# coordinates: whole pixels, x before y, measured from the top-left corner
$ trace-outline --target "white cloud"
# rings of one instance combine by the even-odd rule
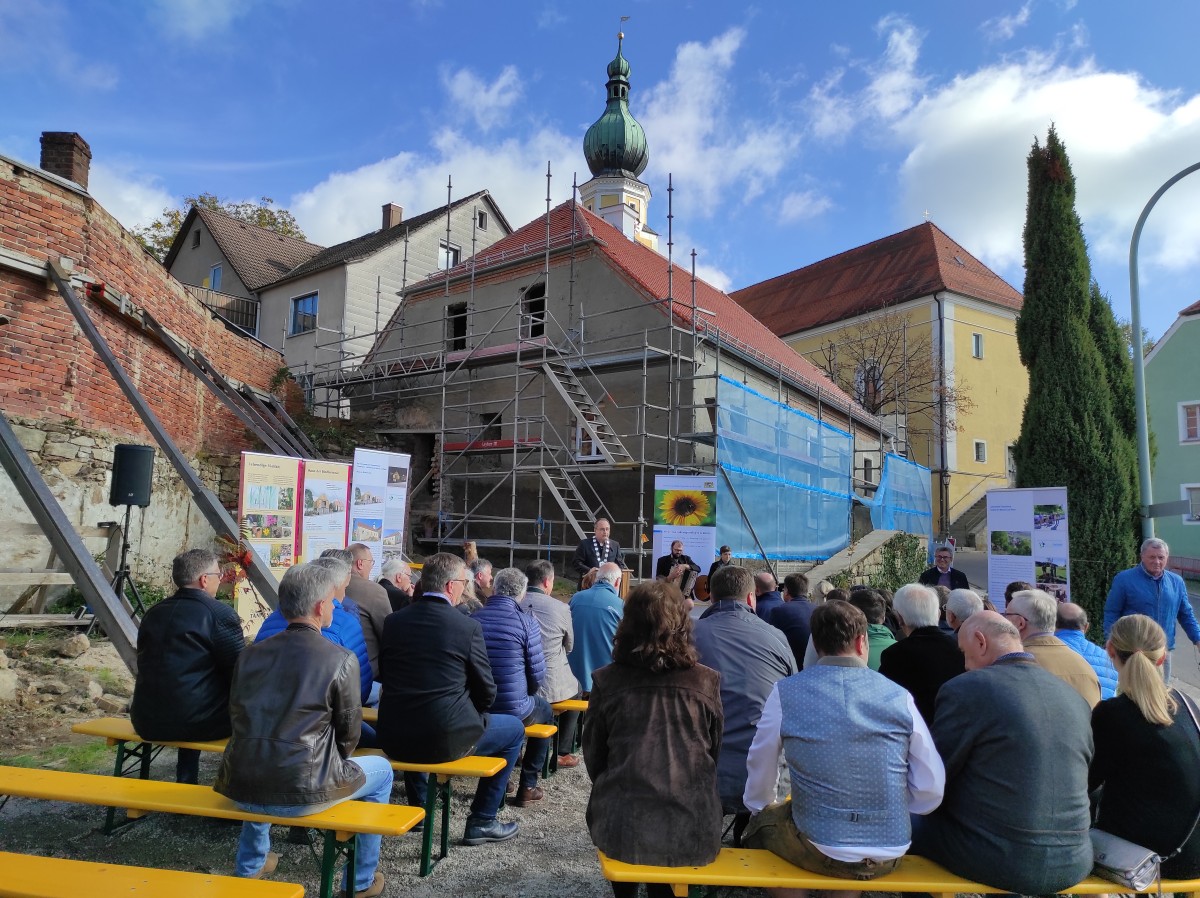
[[[377,229],[380,204],[393,201],[404,206],[408,217],[445,205],[447,177],[453,178],[453,200],[485,188],[489,190],[514,228],[524,225],[545,211],[545,172],[548,159],[552,168],[552,202],[556,204],[570,198],[572,175],[582,164],[580,141],[548,128],[495,143],[477,144],[455,130],[445,129],[435,134],[428,152],[405,152],[351,171],[332,174],[313,188],[293,196],[287,205],[311,240],[328,246]]]
[[[1000,41],[1011,39],[1017,31],[1024,27],[1029,21],[1032,9],[1032,0],[1027,0],[1015,14],[998,16],[985,21],[980,25],[980,29],[989,39]]]
[[[668,172],[674,176],[676,213],[707,218],[719,214],[721,202],[744,202],[759,196],[783,169],[799,144],[794,128],[769,120],[745,120],[735,114],[736,98],[730,94],[730,74],[746,34],[743,28],[731,28],[707,43],[689,42],[679,46],[667,80],[647,88],[646,98],[634,112],[646,130],[651,149],[650,167],[642,179],[665,185]]]
[[[88,62],[76,52],[75,44],[84,42],[86,37],[82,32],[65,28],[63,24],[72,21],[71,11],[53,0],[0,0],[0,67],[19,71],[49,73],[66,85],[88,91],[110,91],[119,83],[117,69],[108,62]]]
[[[136,173],[128,168],[93,162],[89,177],[89,193],[126,228],[132,230],[138,227],[147,225],[159,216],[165,208],[174,207],[178,202],[155,178]]]
[[[522,82],[516,66],[507,65],[493,82],[488,83],[467,68],[454,71],[444,70],[441,74],[441,82],[449,97],[451,105],[450,112],[460,119],[471,118],[481,130],[487,131],[508,118],[510,110],[522,97]]]
[[[1065,66],[1049,56],[1031,55],[1022,61],[989,67],[950,82],[925,98],[911,113],[896,123],[894,134],[910,147],[901,172],[903,218],[912,219],[922,207],[933,208],[938,224],[994,266],[1020,267],[1023,256],[1021,234],[1024,220],[1027,178],[1025,161],[1035,136],[1042,139],[1053,122],[1068,151],[1077,184],[1076,206],[1088,238],[1093,261],[1117,262],[1127,253],[1129,237],[1142,206],[1166,178],[1195,161],[1194,147],[1200,142],[1200,96],[1185,99],[1147,84],[1137,74],[1102,71],[1091,61]],[[1200,261],[1200,220],[1193,213],[1200,194],[1200,182],[1165,198],[1153,215],[1143,245],[1143,257],[1169,267],[1184,267]]]
[[[544,5],[537,18],[537,25],[539,29],[550,29],[567,22],[568,20],[565,14],[553,3],[548,3]]]
[[[197,41],[228,29],[235,20],[248,14],[256,4],[256,0],[153,0],[158,8],[159,19],[165,31],[170,35],[192,41]]]
[[[871,75],[871,80],[864,93],[868,104],[876,114],[885,119],[892,119],[908,110],[925,83],[925,79],[917,75],[916,68],[922,37],[915,27],[901,16],[889,15],[880,20],[875,27],[878,34],[886,35],[887,45],[881,61],[868,69]]]
[[[792,192],[786,195],[780,204],[779,213],[779,219],[781,223],[790,223],[819,217],[831,208],[833,204],[830,198],[812,190]]]

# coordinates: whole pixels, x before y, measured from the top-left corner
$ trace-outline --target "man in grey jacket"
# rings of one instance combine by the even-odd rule
[[[554,567],[548,560],[540,559],[526,565],[524,572],[529,581],[526,593],[521,602],[522,607],[533,615],[540,627],[546,668],[545,679],[537,693],[549,703],[579,698],[581,694],[580,685],[569,666],[568,655],[574,645],[574,634],[570,606],[550,595],[554,582]],[[579,712],[560,713],[557,723],[558,767],[575,768],[580,761],[571,753]]]
[[[352,758],[362,725],[358,661],[352,652],[323,638],[321,629],[330,624],[341,578],[330,569],[313,563],[289,567],[279,584],[279,607],[289,624],[286,630],[243,651],[235,668],[229,701],[232,732],[213,788],[244,810],[273,816],[304,816],[357,797],[377,803],[389,803],[393,776],[388,759],[379,757]],[[270,852],[269,823],[243,822],[235,870],[238,876],[257,879],[275,869],[280,855]],[[384,875],[376,871],[380,850],[380,835],[359,835],[354,871],[354,891],[364,898],[373,898],[384,890]]]
[[[1024,651],[1016,627],[996,612],[984,611],[971,616],[959,629],[958,638],[968,672],[948,680],[938,692],[932,736],[946,767],[946,789],[942,807],[915,825],[912,852],[937,862],[955,874],[999,889],[1025,895],[1041,895],[1067,890],[1090,873],[1093,861],[1089,830],[1088,768],[1093,754],[1090,707],[1073,688],[1039,666],[1031,654]]]
[[[750,814],[741,803],[747,776],[746,758],[766,700],[777,681],[797,672],[793,654],[782,632],[759,618],[754,612],[755,592],[754,577],[744,568],[731,565],[717,570],[710,583],[712,602],[695,625],[694,636],[700,662],[720,673],[724,726],[717,768],[718,788],[724,813],[737,815],[733,831],[736,846]]]

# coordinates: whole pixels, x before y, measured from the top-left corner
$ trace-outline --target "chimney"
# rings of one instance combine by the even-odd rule
[[[401,223],[403,215],[403,207],[392,203],[382,205],[382,229],[387,230]]]
[[[74,182],[86,189],[88,185],[90,162],[92,154],[88,143],[76,132],[43,132],[41,136],[41,157],[40,166],[43,170]]]

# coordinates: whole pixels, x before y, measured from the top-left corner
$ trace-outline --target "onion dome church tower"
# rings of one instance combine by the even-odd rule
[[[653,249],[657,249],[657,235],[646,223],[651,190],[639,178],[650,160],[644,128],[631,116],[628,106],[630,66],[622,54],[623,33],[618,35],[618,53],[607,67],[607,104],[604,113],[587,131],[584,140],[584,155],[593,177],[579,188],[581,201],[586,208],[604,219],[627,236]]]

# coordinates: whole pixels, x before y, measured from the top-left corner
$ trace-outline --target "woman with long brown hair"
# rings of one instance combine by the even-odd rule
[[[587,810],[588,827],[597,848],[616,861],[659,866],[705,865],[715,859],[720,849],[722,813],[716,782],[716,763],[724,724],[717,672],[698,664],[687,607],[677,588],[661,580],[641,584],[630,593],[614,639],[613,663],[595,671],[583,737],[584,759],[593,784]],[[612,883],[616,898],[636,895],[637,883]],[[669,885],[650,885],[649,896],[672,895]]]
[[[1163,878],[1192,878],[1200,876],[1200,831],[1195,826],[1200,806],[1200,733],[1181,695],[1167,689],[1160,670],[1168,654],[1164,630],[1149,616],[1135,614],[1120,618],[1112,627],[1106,649],[1118,672],[1118,696],[1101,702],[1093,709],[1092,722],[1095,750],[1089,776],[1089,789],[1101,789],[1096,827],[1156,852],[1165,859],[1161,867]]]

